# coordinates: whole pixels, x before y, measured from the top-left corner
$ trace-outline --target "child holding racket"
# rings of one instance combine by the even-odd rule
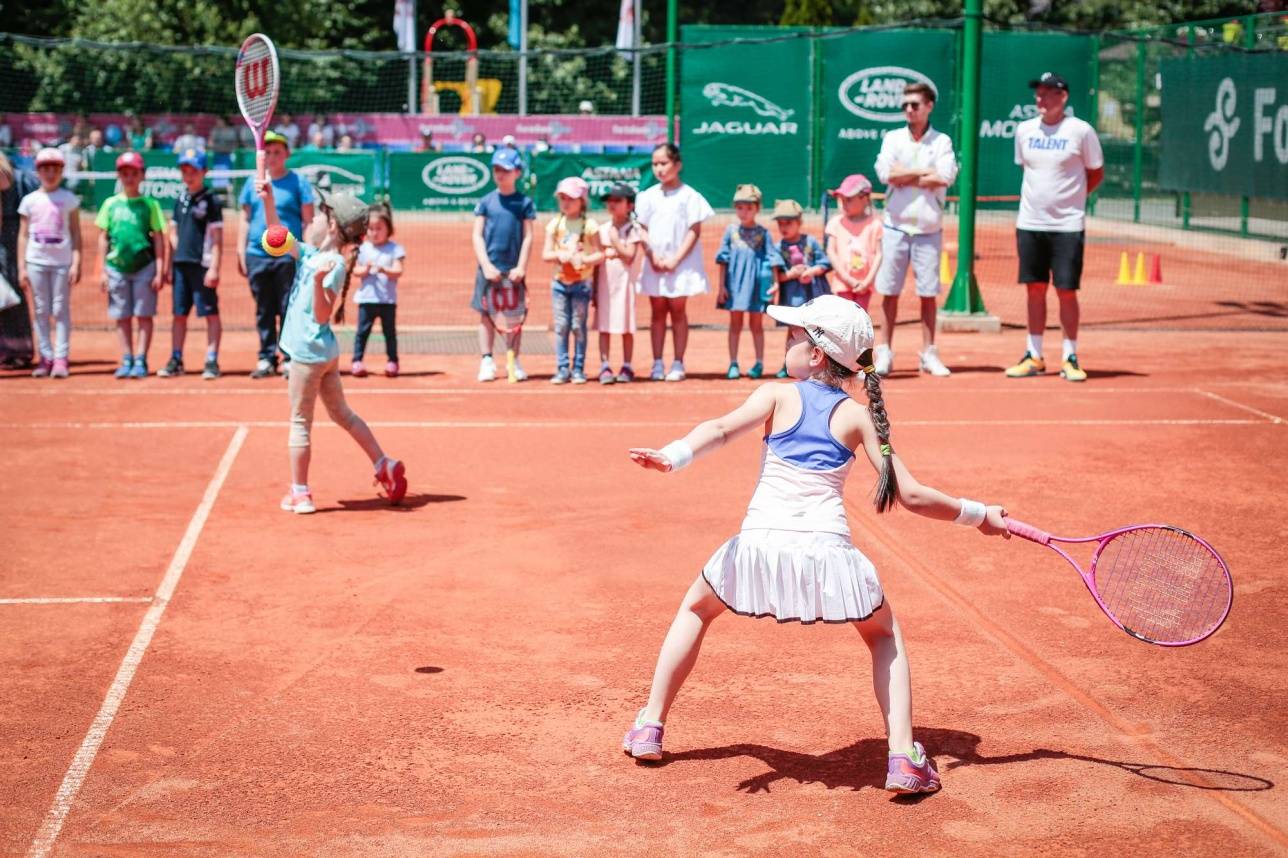
[[[883,228],[879,219],[874,216],[871,200],[871,182],[861,174],[853,174],[846,177],[838,187],[830,192],[840,203],[843,212],[832,217],[825,226],[825,243],[832,268],[833,292],[857,303],[867,311],[872,295],[872,287],[882,260],[881,248]]]
[[[291,487],[280,503],[282,509],[302,515],[316,511],[308,481],[311,456],[310,436],[316,400],[320,397],[333,421],[348,433],[372,461],[376,480],[392,505],[401,502],[407,489],[404,463],[386,456],[366,423],[347,406],[339,375],[339,346],[329,322],[342,322],[351,275],[367,225],[368,207],[352,194],[319,191],[320,205],[304,239],[292,252],[300,263],[291,289],[279,345],[292,361],[288,384],[291,406],[290,451]],[[267,227],[262,242],[267,253],[280,252],[281,243],[289,243],[290,235],[280,227],[274,202],[274,186],[268,179],[255,181],[256,196],[262,203]]]
[[[355,336],[351,373],[356,377],[364,377],[368,374],[363,362],[366,345],[376,319],[380,320],[385,343],[387,361],[384,375],[393,378],[399,374],[396,323],[397,282],[403,273],[404,248],[392,239],[394,231],[391,210],[387,204],[380,203],[370,207],[367,226],[367,236],[361,246],[353,273],[362,278],[361,285],[355,297],[358,307],[358,324]]]
[[[592,276],[594,267],[605,258],[599,247],[598,224],[587,213],[589,189],[587,182],[579,177],[567,177],[559,182],[555,193],[560,213],[546,225],[542,260],[558,264],[552,283],[552,312],[556,345],[557,369],[550,381],[554,384],[583,384],[587,381],[584,370],[589,305],[592,297]],[[574,351],[570,362],[568,339],[570,332],[574,343]]]
[[[502,145],[492,156],[492,172],[496,189],[483,197],[475,207],[472,244],[478,264],[471,306],[480,315],[479,338],[481,357],[477,380],[485,383],[496,379],[496,368],[492,353],[494,345],[496,330],[488,313],[486,294],[489,284],[498,284],[504,277],[518,284],[525,280],[536,212],[533,201],[517,190],[517,183],[522,173],[522,160],[518,150]],[[527,374],[517,361],[522,335],[515,335],[511,344],[516,357],[514,365],[515,381],[527,380]]]
[[[841,492],[851,466],[860,449],[879,476],[875,504],[880,513],[899,503],[922,516],[974,527],[989,535],[1008,535],[1003,507],[948,496],[918,482],[894,453],[880,382],[871,364],[874,335],[870,317],[856,304],[829,293],[798,307],[769,306],[769,315],[790,327],[786,364],[792,384],[762,384],[734,411],[704,423],[661,449],[633,448],[628,456],[640,466],[666,473],[682,469],[698,457],[759,426],[766,431],[760,478],[739,533],[719,547],[688,590],[661,648],[649,698],[623,741],[623,751],[639,760],[661,759],[665,718],[696,659],[709,624],[726,610],[750,617],[774,617],[779,621],[853,623],[872,654],[874,690],[887,728],[889,748],[886,789],[902,793],[933,792],[941,786],[934,764],[912,734],[910,671],[900,629],[871,562],[852,543]],[[861,372],[868,403],[866,410],[851,398],[846,387]]]
[[[595,301],[601,363],[599,378],[600,384],[629,383],[635,379],[632,363],[636,326],[635,299],[639,270],[641,228],[634,218],[635,189],[628,183],[616,183],[602,197],[611,219],[599,227],[599,242],[604,255],[604,263],[597,269]],[[610,363],[610,336],[618,333],[622,338],[623,361],[619,373],[613,374]]]
[[[761,207],[762,193],[755,185],[745,184],[736,188],[733,203],[738,222],[727,226],[715,259],[720,271],[720,288],[717,308],[730,311],[728,342],[730,363],[726,378],[737,379],[741,376],[738,361],[738,352],[744,316],[748,317],[756,360],[747,374],[749,378],[758,379],[763,375],[764,347],[763,313],[778,291],[777,276],[785,267],[775,244],[764,227],[755,222]]]

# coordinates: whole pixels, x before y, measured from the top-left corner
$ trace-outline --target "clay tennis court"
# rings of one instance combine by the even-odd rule
[[[885,736],[871,692],[868,652],[853,629],[721,617],[669,720],[664,763],[638,766],[620,753],[621,735],[646,696],[657,648],[684,590],[713,548],[739,526],[758,466],[757,438],[746,437],[681,474],[665,477],[629,464],[628,445],[659,445],[742,400],[753,382],[724,382],[724,330],[694,331],[687,383],[551,388],[552,358],[533,354],[526,386],[476,385],[473,354],[406,354],[403,379],[345,380],[350,401],[408,468],[412,491],[397,510],[376,499],[365,460],[344,435],[319,418],[311,483],[322,514],[300,517],[276,509],[285,482],[287,401],[282,380],[249,381],[255,334],[235,331],[225,339],[225,379],[113,381],[114,334],[77,330],[69,381],[0,376],[5,445],[0,661],[0,852],[22,855],[260,855],[1005,854],[1274,855],[1288,850],[1285,622],[1282,499],[1288,492],[1288,397],[1280,316],[1232,312],[1227,325],[1256,331],[1177,330],[1227,300],[1282,302],[1282,268],[1250,259],[1199,272],[1168,258],[1174,300],[1113,299],[1119,245],[1090,253],[1084,386],[1048,377],[1008,381],[999,372],[1022,351],[1022,333],[943,335],[951,380],[911,374],[916,329],[900,331],[900,365],[886,386],[895,447],[925,483],[1006,504],[1012,513],[1061,534],[1086,535],[1131,522],[1168,521],[1206,536],[1230,563],[1237,591],[1226,627],[1200,646],[1170,651],[1136,642],[1106,622],[1071,569],[1047,550],[897,513],[876,517],[868,501],[871,473],[856,467],[848,502],[856,544],[873,559],[903,624],[912,660],[916,735],[939,764],[945,790],[916,802],[883,792]],[[440,326],[468,321],[461,247],[434,240],[435,261],[403,293],[409,315]],[[77,319],[102,319],[101,297],[78,286]],[[245,286],[226,268],[228,317]],[[990,274],[985,297],[1006,295],[1010,280]],[[1002,244],[981,242],[982,266],[1002,252]],[[202,347],[201,325],[192,326],[189,364]],[[538,299],[533,345],[549,309]],[[722,321],[702,300],[695,320]],[[1250,266],[1237,290],[1227,272]],[[169,344],[163,320],[153,356]]]

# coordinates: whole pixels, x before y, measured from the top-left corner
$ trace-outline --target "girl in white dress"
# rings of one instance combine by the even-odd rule
[[[687,298],[708,292],[709,286],[700,247],[701,225],[715,213],[703,196],[680,180],[682,164],[678,147],[668,143],[657,146],[652,153],[652,169],[659,183],[641,192],[636,201],[636,217],[645,230],[642,237],[645,259],[639,282],[640,291],[649,297],[651,313],[650,332],[654,357],[651,380],[681,381],[686,376],[683,361],[688,339]],[[668,315],[673,333],[674,359],[669,373],[664,370],[663,352]]]
[[[853,623],[872,653],[874,690],[887,728],[889,751],[886,788],[896,792],[934,792],[941,785],[934,765],[912,734],[910,671],[901,633],[872,563],[852,544],[842,494],[845,479],[860,447],[879,476],[875,504],[880,513],[899,503],[922,516],[976,527],[986,534],[1008,536],[1002,507],[950,497],[917,481],[893,452],[879,379],[872,366],[873,327],[870,318],[857,304],[835,295],[823,295],[797,308],[771,304],[768,314],[791,327],[786,363],[792,382],[763,384],[730,414],[699,424],[686,436],[659,449],[633,448],[628,455],[642,467],[669,473],[759,425],[765,430],[760,479],[739,533],[718,548],[686,594],[661,648],[648,701],[623,741],[623,750],[638,760],[661,759],[664,724],[673,701],[695,663],[708,625],[726,610],[749,617],[774,617],[780,622]],[[863,373],[868,405],[865,410],[843,389],[857,373]]]

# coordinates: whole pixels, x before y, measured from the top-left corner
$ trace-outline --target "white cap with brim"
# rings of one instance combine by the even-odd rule
[[[798,307],[771,304],[766,310],[772,318],[785,324],[803,328],[810,340],[835,361],[850,370],[859,371],[859,355],[873,347],[874,331],[871,318],[858,304],[836,295],[821,295]]]

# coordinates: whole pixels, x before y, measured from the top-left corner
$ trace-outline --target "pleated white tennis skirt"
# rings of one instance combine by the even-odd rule
[[[720,599],[734,612],[749,617],[773,617],[780,622],[848,622],[866,619],[884,603],[883,591],[873,564],[842,534],[763,529],[745,529],[718,548],[703,569],[703,577]]]

